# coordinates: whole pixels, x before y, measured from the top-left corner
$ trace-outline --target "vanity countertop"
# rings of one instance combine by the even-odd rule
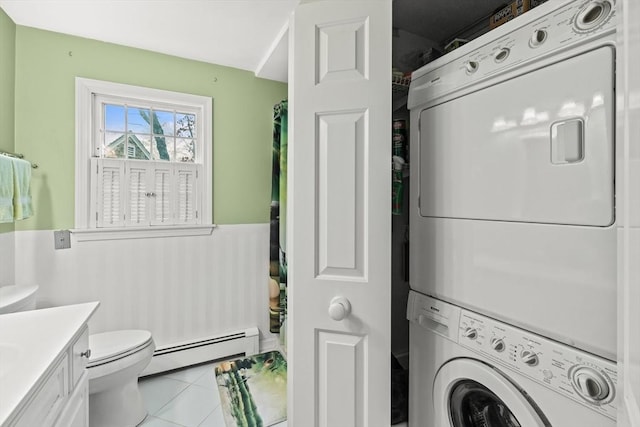
[[[62,354],[98,307],[98,302],[80,304],[6,314],[0,315],[0,425],[4,424],[28,399],[37,390],[39,381],[46,376],[56,361]]]

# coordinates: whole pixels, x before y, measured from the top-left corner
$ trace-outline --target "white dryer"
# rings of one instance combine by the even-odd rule
[[[411,116],[410,247],[410,288],[522,327],[615,361],[616,345],[615,116],[615,53],[616,11],[614,0],[551,0],[413,73],[408,102]]]
[[[411,291],[409,299],[408,316],[410,323],[410,386],[409,427],[616,427],[616,390],[617,376],[615,364],[611,362],[479,314]]]

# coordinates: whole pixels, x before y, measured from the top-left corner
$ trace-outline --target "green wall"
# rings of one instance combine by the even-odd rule
[[[75,116],[75,76],[201,95],[213,98],[213,165],[213,221],[218,224],[265,223],[269,220],[271,165],[272,106],[287,96],[287,84],[257,78],[250,72],[52,32],[16,26],[15,89],[15,149],[40,166],[33,174],[32,193],[36,213],[33,218],[15,223],[17,230],[74,228]]]
[[[14,94],[15,84],[15,49],[16,27],[14,23],[1,8],[0,10],[0,151],[14,151],[14,102],[15,98]],[[12,222],[8,224],[0,224],[0,233],[6,232],[15,230]]]

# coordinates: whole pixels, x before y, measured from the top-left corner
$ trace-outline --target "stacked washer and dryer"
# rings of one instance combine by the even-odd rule
[[[480,427],[503,426],[607,427],[616,425],[616,343],[615,76],[616,0],[551,0],[414,72],[408,100],[411,117],[411,154],[414,166],[410,180],[411,290],[407,312],[410,322],[410,427]]]

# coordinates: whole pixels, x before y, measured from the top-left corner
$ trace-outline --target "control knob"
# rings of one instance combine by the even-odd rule
[[[538,355],[533,351],[531,350],[523,350],[521,354],[521,360],[526,364],[533,367],[537,365],[539,361]]]
[[[477,338],[478,334],[476,329],[471,327],[468,327],[463,333],[463,337],[468,338],[472,340],[474,340]]]
[[[529,42],[530,46],[534,48],[539,46],[543,44],[546,40],[547,38],[547,34],[546,30],[540,29],[538,29],[533,32]]]
[[[497,63],[504,62],[502,61],[506,60],[510,53],[510,49],[508,48],[499,48],[494,54],[494,61]]]
[[[588,402],[595,403],[601,403],[610,397],[611,392],[609,384],[603,373],[591,368],[582,366],[573,371],[571,380],[574,388],[579,395]]]
[[[476,61],[468,61],[464,63],[464,67],[467,73],[467,74],[471,74],[475,73],[478,69],[479,67],[479,63]]]
[[[497,352],[501,352],[505,350],[505,344],[503,339],[499,338],[492,338],[490,342],[491,348]]]
[[[585,5],[577,14],[574,25],[576,30],[580,32],[587,32],[595,28],[604,22],[611,14],[614,9],[611,0],[595,0]]]

